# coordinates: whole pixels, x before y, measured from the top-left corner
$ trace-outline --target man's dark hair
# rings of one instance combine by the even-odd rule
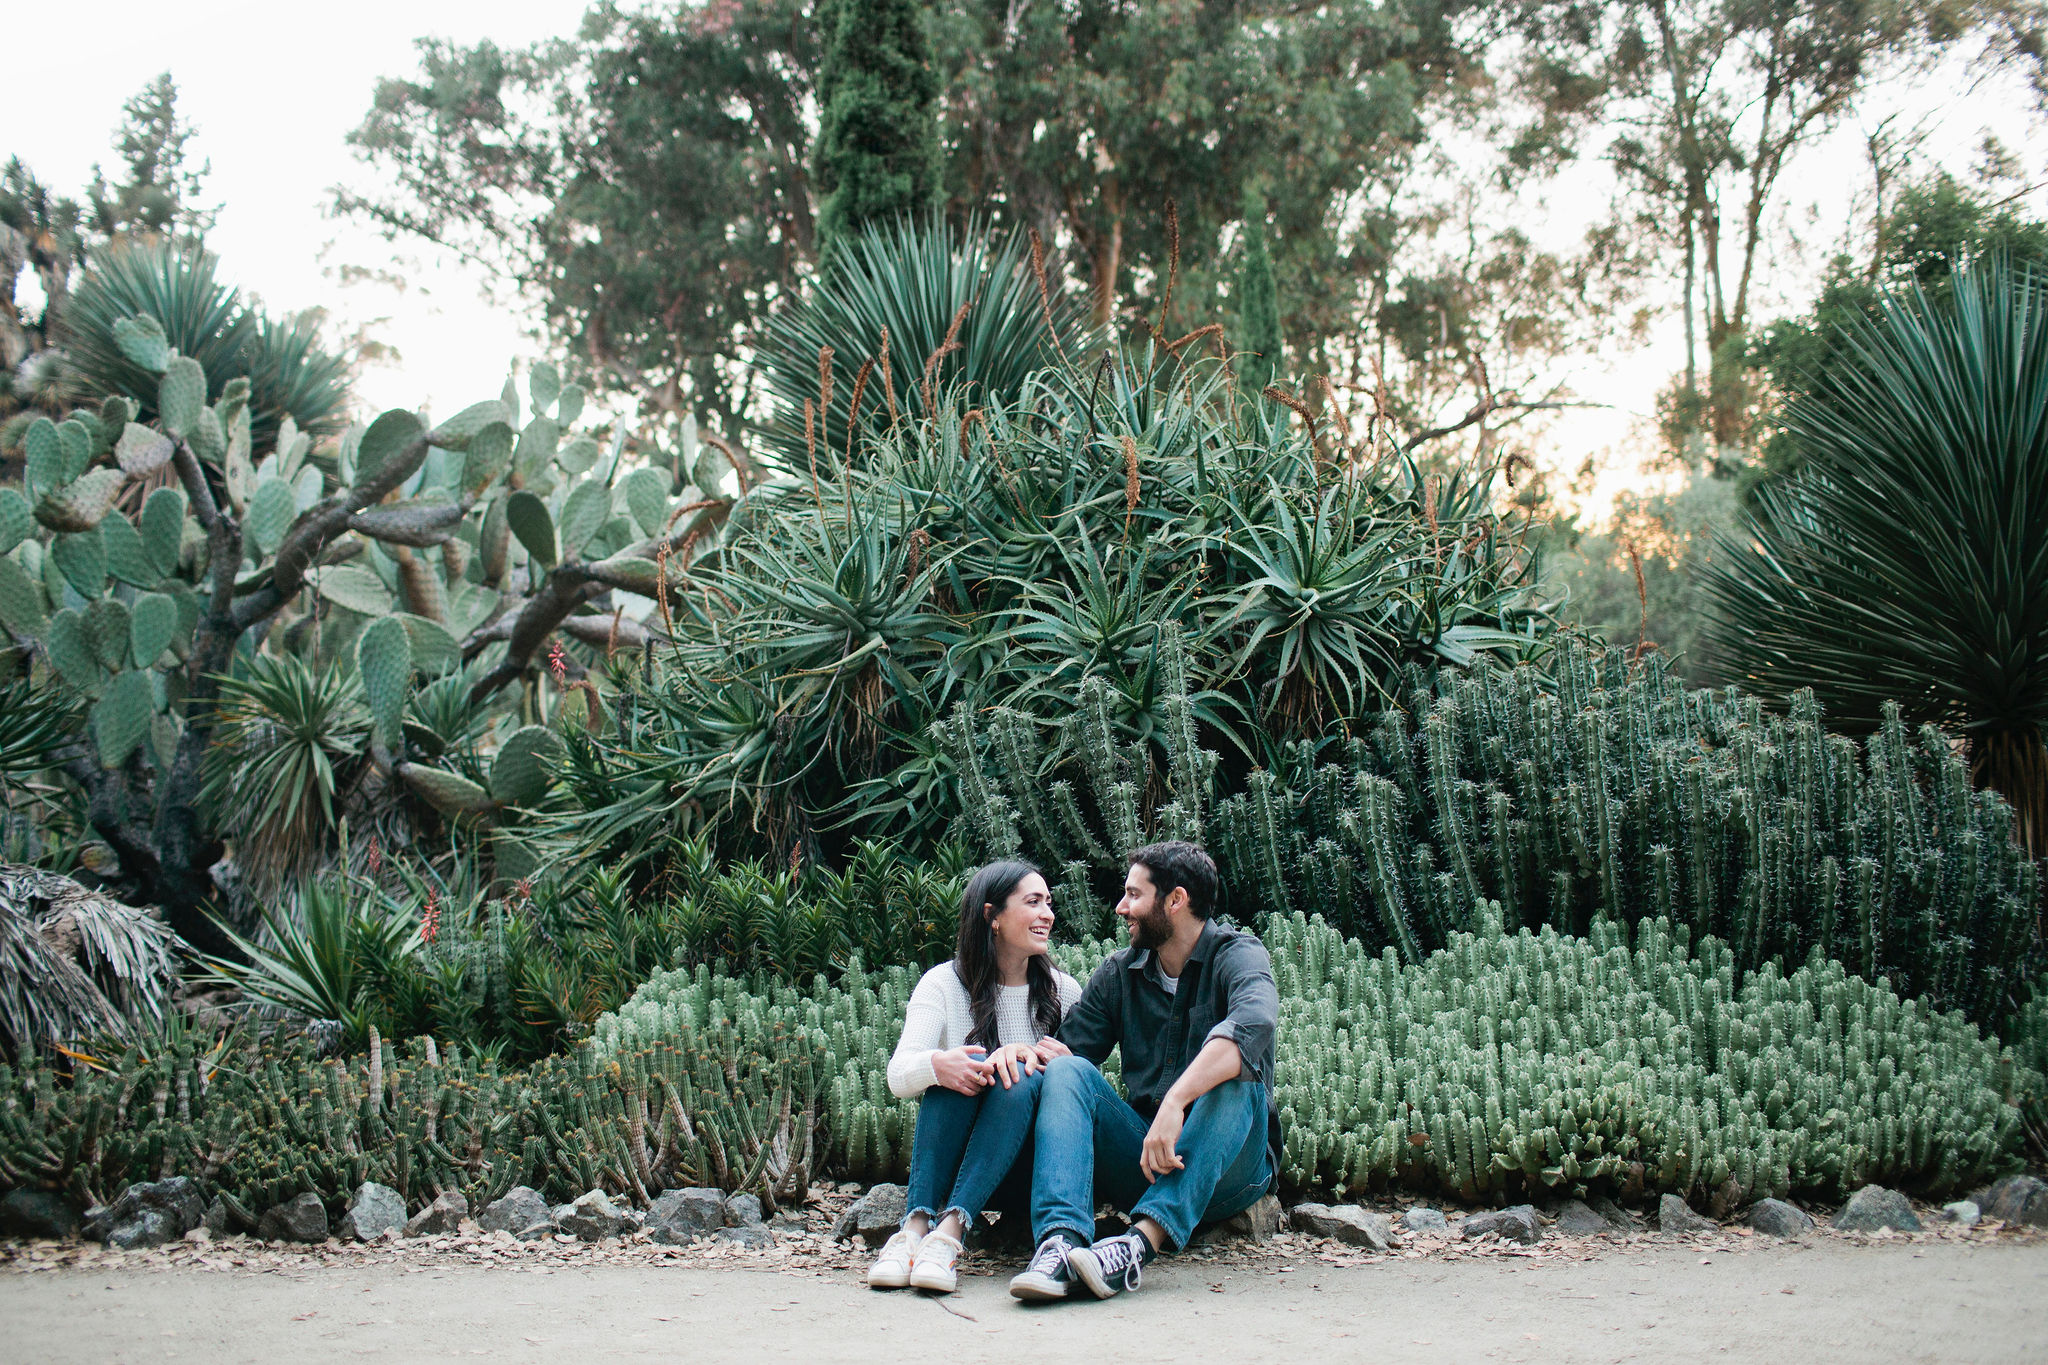
[[[1165,841],[1142,847],[1129,855],[1129,865],[1146,867],[1161,903],[1176,888],[1186,888],[1191,915],[1205,921],[1215,912],[1220,891],[1220,876],[1214,860],[1200,847],[1186,841]]]

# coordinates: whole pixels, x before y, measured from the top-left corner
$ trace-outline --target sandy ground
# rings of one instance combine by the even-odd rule
[[[1287,1246],[1266,1254],[1158,1263],[1139,1292],[1115,1300],[1025,1308],[1006,1297],[1007,1262],[980,1264],[951,1298],[867,1291],[851,1265],[782,1266],[618,1259],[578,1262],[357,1257],[344,1260],[220,1256],[177,1262],[127,1258],[0,1276],[0,1360],[30,1362],[427,1360],[948,1361],[1068,1360],[1381,1361],[1844,1361],[2041,1362],[2048,1359],[2048,1242],[2043,1239],[1864,1243],[1819,1234],[1795,1243],[1631,1241],[1560,1254],[1356,1259]]]

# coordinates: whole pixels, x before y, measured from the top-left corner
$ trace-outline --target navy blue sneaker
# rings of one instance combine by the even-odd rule
[[[1072,1286],[1072,1275],[1067,1265],[1073,1246],[1064,1236],[1053,1234],[1040,1244],[1027,1268],[1010,1280],[1009,1291],[1014,1298],[1029,1302],[1045,1302],[1061,1300],[1069,1296]]]
[[[1092,1246],[1068,1252],[1067,1265],[1072,1274],[1099,1299],[1107,1299],[1118,1293],[1138,1289],[1142,1281],[1142,1267],[1151,1254],[1151,1247],[1140,1232],[1134,1231],[1095,1242]]]

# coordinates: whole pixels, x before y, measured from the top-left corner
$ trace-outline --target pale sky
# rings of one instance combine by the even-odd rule
[[[514,47],[573,32],[589,1],[359,0],[335,9],[199,0],[175,4],[99,0],[82,27],[81,12],[57,6],[18,7],[5,26],[18,59],[9,64],[9,121],[0,136],[0,158],[16,154],[61,194],[82,192],[95,162],[115,167],[111,138],[124,102],[166,69],[179,85],[181,111],[196,129],[195,153],[212,164],[206,199],[223,206],[209,244],[221,255],[225,278],[258,295],[275,312],[324,305],[344,332],[364,324],[402,357],[397,365],[367,368],[356,388],[367,412],[398,406],[448,411],[497,393],[511,361],[538,357],[522,317],[482,300],[479,271],[406,242],[395,248],[364,227],[325,216],[333,185],[371,183],[344,140],[369,106],[376,79],[415,71],[414,40],[423,35]],[[1966,172],[1984,129],[1995,129],[2023,158],[2034,182],[2044,178],[2040,154],[2026,152],[2029,122],[2015,85],[1970,89],[1946,75],[1919,88],[1896,88],[1867,103],[1875,111],[1809,151],[1786,177],[1779,209],[1788,237],[1766,262],[1760,289],[1764,319],[1804,306],[1817,271],[1835,248],[1854,197],[1868,191],[1863,129],[1900,109],[1929,125],[1924,162]],[[1560,417],[1543,442],[1547,466],[1568,472],[1591,453],[1606,466],[1587,510],[1598,513],[1619,490],[1651,483],[1637,469],[1655,394],[1683,362],[1678,322],[1667,316],[1643,347],[1575,362],[1566,375],[1581,397],[1607,406]],[[1551,220],[1546,245],[1561,246],[1604,191],[1597,162],[1531,208]],[[408,288],[340,284],[332,272],[343,264],[401,272]],[[2025,201],[2048,215],[2048,196],[2037,186]]]

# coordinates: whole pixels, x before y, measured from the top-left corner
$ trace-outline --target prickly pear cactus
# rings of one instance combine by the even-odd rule
[[[596,688],[581,677],[590,652],[640,647],[692,549],[713,546],[732,500],[716,463],[698,457],[626,469],[623,442],[578,430],[584,395],[547,366],[535,367],[524,405],[515,385],[436,424],[413,411],[387,411],[321,451],[287,419],[272,450],[254,450],[246,380],[210,395],[198,365],[171,349],[153,318],[137,317],[116,328],[128,356],[160,377],[158,423],[143,426],[123,398],[27,427],[23,484],[0,490],[0,618],[16,648],[90,702],[88,733],[67,762],[140,898],[163,903],[181,929],[197,925],[196,906],[211,893],[202,861],[213,847],[195,802],[216,680],[249,651],[298,652],[327,666],[358,669],[375,724],[373,752],[434,810],[481,818],[541,801],[563,742],[545,726],[561,694]],[[504,692],[512,704],[456,756],[443,751],[418,706],[421,689],[439,681],[477,707]],[[586,726],[600,724],[606,711],[593,694],[578,704]]]

